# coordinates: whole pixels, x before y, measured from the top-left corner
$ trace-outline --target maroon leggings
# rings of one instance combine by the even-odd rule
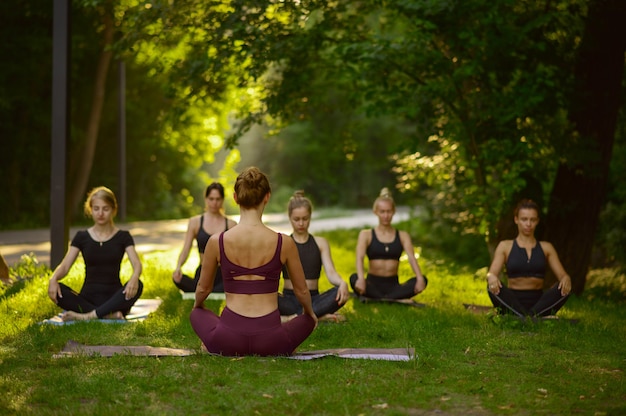
[[[311,333],[315,327],[314,319],[305,313],[285,323],[281,323],[280,314],[278,309],[264,316],[253,318],[240,315],[225,307],[220,317],[210,310],[201,308],[194,308],[191,313],[190,319],[192,327],[209,352],[229,356],[256,355],[262,356],[291,355],[295,350]]]

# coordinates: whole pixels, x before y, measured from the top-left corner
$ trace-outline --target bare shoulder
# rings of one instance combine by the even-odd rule
[[[199,229],[200,224],[200,220],[203,214],[199,214],[201,215],[192,216],[194,217],[189,218],[188,224],[189,228],[195,230]]]
[[[313,236],[314,239],[319,248],[321,249],[329,247],[329,244],[327,240],[323,237],[317,236]]]
[[[295,253],[293,252],[297,253],[297,248],[295,243],[293,239],[289,236],[283,233],[278,233],[278,234],[282,240],[281,250],[281,262],[284,264],[287,259]]]
[[[509,253],[513,245],[513,240],[503,240],[498,243],[498,244],[496,248],[496,254],[500,253],[504,253],[505,254]]]
[[[550,254],[556,254],[556,251],[552,243],[545,241],[540,241],[540,245],[545,254],[549,255]]]
[[[411,241],[411,237],[410,235],[407,231],[399,230],[398,230],[400,238],[403,241]]]
[[[364,229],[360,230],[358,238],[360,239],[364,238],[367,239],[371,238],[372,230],[373,229],[366,228],[368,229]]]
[[[369,246],[372,240],[372,229],[362,229],[359,233],[357,243],[357,247],[361,246],[362,247]]]
[[[289,236],[283,233],[278,233],[278,234],[282,240],[282,247],[285,248],[296,247],[295,244],[294,240]]]
[[[216,233],[216,234],[211,235],[207,243],[207,248],[212,247],[217,247],[219,244],[220,233]]]

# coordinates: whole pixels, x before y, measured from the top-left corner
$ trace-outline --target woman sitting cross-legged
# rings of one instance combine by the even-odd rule
[[[288,205],[288,216],[293,229],[292,238],[296,244],[305,275],[307,286],[311,294],[313,309],[317,317],[332,320],[336,320],[340,317],[332,314],[342,307],[350,297],[347,284],[336,271],[332,259],[328,241],[322,237],[310,235],[308,230],[311,221],[312,205],[309,199],[305,197],[303,191],[297,191],[291,198]],[[278,299],[278,306],[282,316],[292,316],[302,313],[302,308],[295,296],[287,268],[283,268],[284,285],[283,292]],[[320,294],[318,288],[322,265],[327,276],[334,287]]]
[[[194,240],[195,238],[201,261],[207,243],[211,235],[227,230],[235,226],[236,222],[228,218],[224,215],[223,208],[224,199],[225,195],[223,186],[217,182],[213,182],[206,188],[205,195],[205,212],[190,218],[184,240],[183,247],[179,255],[176,268],[172,275],[173,282],[178,288],[184,292],[195,292],[201,269],[201,262],[198,266],[193,277],[183,274],[181,269],[187,260]],[[221,273],[218,266],[216,273],[216,279],[214,285],[213,292],[223,292],[223,287]]]
[[[515,209],[514,220],[518,230],[518,235],[514,240],[502,240],[497,247],[487,275],[488,285],[488,294],[494,306],[504,313],[511,313],[520,317],[529,316],[543,316],[554,315],[565,303],[571,290],[571,279],[564,269],[552,244],[545,241],[538,241],[534,234],[539,221],[539,206],[531,200],[522,200]],[[544,292],[543,288],[545,274],[548,265],[559,282]],[[498,277],[505,265],[508,278],[508,287],[503,285]]]
[[[118,209],[116,198],[112,191],[105,187],[97,187],[90,192],[84,204],[85,214],[93,218],[94,225],[86,230],[77,232],[66,255],[49,280],[48,293],[51,300],[67,311],[62,315],[65,321],[109,318],[122,320],[142,294],[143,285],[139,278],[143,269],[134,245],[134,241],[130,233],[117,228],[113,221]],[[79,294],[58,281],[67,275],[80,252],[85,262],[85,281]],[[120,281],[120,266],[125,253],[128,257],[133,269],[132,276],[124,286]]]
[[[292,239],[275,232],[262,223],[262,215],[270,196],[271,190],[268,178],[257,168],[251,167],[244,170],[236,179],[234,198],[240,209],[240,221],[237,226],[225,232],[211,236],[203,257],[201,274],[195,293],[195,302],[190,318],[192,327],[209,352],[229,356],[256,355],[264,356],[281,355],[291,355],[295,350],[311,333],[317,325],[317,320],[311,304],[311,299],[296,246]],[[288,268],[295,294],[305,313],[283,324],[278,307],[278,290],[281,271],[283,264]],[[221,267],[226,301],[226,305],[220,317],[204,307],[204,302],[212,290],[218,263]]]
[[[365,229],[360,231],[358,238],[356,252],[356,263],[357,273],[351,274],[350,283],[354,292],[360,295],[377,299],[408,299],[421,293],[426,287],[429,281],[422,274],[415,255],[410,235],[406,232],[395,229],[391,224],[395,209],[395,203],[387,188],[383,188],[374,203],[373,210],[377,216],[379,223],[374,229]],[[398,273],[401,255],[403,251],[407,253],[409,263],[416,276],[401,284],[398,279]],[[369,268],[366,279],[364,268],[364,259],[367,254],[369,261]]]

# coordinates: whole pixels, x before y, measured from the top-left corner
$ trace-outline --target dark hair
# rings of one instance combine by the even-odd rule
[[[225,197],[224,187],[219,182],[214,182],[207,186],[205,193],[205,198],[209,196],[210,192],[214,189],[218,190],[219,193],[222,198],[226,198]]]
[[[530,199],[522,199],[517,205],[514,210],[514,217],[517,217],[521,209],[534,209],[538,215],[540,214],[540,210],[538,204],[532,200]]]
[[[392,196],[391,197],[391,193],[387,187],[385,187],[381,189],[378,199],[377,197],[375,201],[374,200],[373,206],[373,210],[376,211],[378,202],[383,201],[390,201],[395,212],[396,205],[395,207],[395,202]]]
[[[271,188],[267,176],[256,167],[252,166],[245,169],[239,174],[235,182],[234,188],[238,205],[244,208],[252,208],[258,206],[263,200],[267,194],[271,193]]]
[[[118,208],[118,204],[114,193],[108,188],[103,186],[99,186],[92,189],[88,194],[86,199],[84,203],[84,211],[85,215],[90,216],[92,215],[92,203],[93,199],[97,198],[101,199],[106,203],[112,207],[113,211],[113,216],[117,215]]]
[[[313,208],[311,201],[306,197],[303,190],[299,190],[294,192],[293,196],[290,199],[288,205],[288,215],[291,216],[293,210],[297,208],[304,207],[308,208],[309,214],[313,213],[312,212]]]

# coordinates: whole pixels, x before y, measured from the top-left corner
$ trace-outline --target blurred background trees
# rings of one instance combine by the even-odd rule
[[[199,0],[74,0],[72,22],[72,130],[69,165],[86,167],[84,147],[88,142],[99,56],[111,54],[92,168],[71,170],[69,182],[74,193],[73,210],[89,187],[101,184],[116,188],[117,60],[124,60],[127,69],[128,215],[131,219],[175,218],[188,215],[201,207],[202,188],[213,178],[230,185],[238,169],[254,164],[269,172],[280,207],[294,190],[303,188],[318,206],[368,207],[383,186],[396,189],[397,202],[422,208],[433,233],[452,232],[460,241],[466,236],[482,236],[491,251],[499,239],[512,237],[512,208],[521,197],[535,198],[543,208],[542,236],[554,242],[580,294],[588,266],[623,263],[625,186],[619,179],[625,167],[624,66],[626,2],[618,0],[502,0],[362,2],[309,0],[279,2],[255,0],[206,3]],[[1,46],[11,58],[1,68],[0,114],[2,202],[1,227],[48,225],[49,180],[50,44],[51,6],[30,0],[3,1],[0,32],[15,41]]]

